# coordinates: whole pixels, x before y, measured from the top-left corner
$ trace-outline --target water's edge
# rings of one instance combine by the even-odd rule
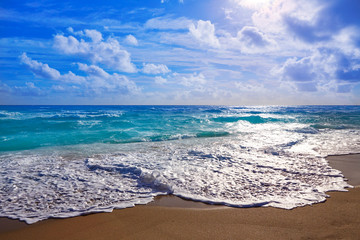
[[[192,210],[208,210],[231,209],[231,208],[236,209],[238,208],[219,204],[213,204],[184,198],[170,194],[171,195],[161,195],[154,197],[153,201],[146,204],[137,204],[133,207],[142,206],[149,207],[172,208],[180,208]],[[25,222],[18,219],[13,219],[5,217],[0,217],[0,233],[4,233],[7,232],[21,229],[33,225]],[[360,169],[360,153],[351,153],[347,154],[330,155],[328,156],[326,158],[332,168],[332,161],[329,161],[329,158],[334,157],[339,157],[344,160],[342,161],[347,163],[347,156],[353,156],[357,158],[357,162],[354,169]],[[50,218],[43,220],[34,224],[46,224],[46,222],[52,221],[65,218]],[[343,168],[344,177],[350,181],[355,179],[348,178],[347,173],[348,168]],[[73,217],[82,217],[91,214],[103,213],[101,212],[96,213],[87,213],[79,215]],[[336,191],[329,191],[325,193],[327,193],[331,198],[331,193]],[[326,201],[315,203],[318,204],[326,204]],[[360,188],[360,185],[355,185],[354,188]],[[359,178],[355,181],[360,181],[360,176],[356,175]],[[113,209],[116,211],[120,211],[123,209]],[[312,205],[306,205],[305,207],[309,207]],[[345,194],[347,192],[341,191]],[[354,167],[354,165],[351,166]]]

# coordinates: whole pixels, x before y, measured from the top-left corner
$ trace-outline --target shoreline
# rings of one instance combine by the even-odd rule
[[[330,155],[326,157],[326,159],[331,167],[335,169],[340,170],[349,184],[354,186],[355,187],[359,185],[360,185],[360,166],[359,159],[360,154],[357,154],[353,153],[355,154],[337,155]],[[347,161],[343,161],[345,156]]]
[[[7,239],[99,239],[136,239],[141,237],[146,239],[177,238],[197,238],[204,239],[213,238],[224,239],[240,237],[245,238],[267,239],[286,238],[351,238],[360,235],[360,174],[355,174],[360,172],[360,154],[348,154],[344,155],[332,155],[325,158],[330,166],[341,171],[348,181],[355,188],[349,188],[347,192],[327,192],[330,196],[325,202],[308,206],[300,207],[291,210],[287,210],[269,207],[235,208],[219,205],[214,205],[183,199],[172,195],[160,196],[156,197],[153,202],[146,205],[137,205],[132,208],[115,210],[111,213],[99,213],[63,219],[50,219],[29,225],[22,221],[5,218],[0,218],[0,239]]]

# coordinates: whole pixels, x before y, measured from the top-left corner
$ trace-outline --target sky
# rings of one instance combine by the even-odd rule
[[[0,0],[0,104],[52,104],[65,105],[69,104],[126,105],[132,104],[161,105],[173,104],[188,105],[269,105],[360,104],[360,0],[137,0],[118,1],[48,0],[26,1]]]

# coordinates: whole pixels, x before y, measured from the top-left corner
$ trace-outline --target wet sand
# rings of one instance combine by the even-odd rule
[[[146,239],[360,239],[360,190],[359,186],[344,192],[329,192],[330,197],[324,203],[288,210],[272,208],[233,208],[209,205],[198,202],[188,201],[172,196],[158,197],[153,203],[128,209],[116,210],[112,213],[101,213],[65,219],[50,219],[30,225],[14,220],[0,218],[0,239]],[[327,158],[331,166],[342,171],[351,185],[360,185],[360,154],[355,155],[331,156]]]
[[[334,168],[339,170],[343,173],[349,184],[355,186],[360,185],[360,154],[351,154],[347,155],[338,155],[330,156],[326,158],[330,165]]]

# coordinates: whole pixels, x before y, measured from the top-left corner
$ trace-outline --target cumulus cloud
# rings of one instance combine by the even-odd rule
[[[318,3],[318,1],[306,0],[302,1],[290,0],[273,0],[255,10],[252,16],[252,20],[255,26],[264,32],[271,33],[282,34],[287,32],[288,27],[284,19],[289,18],[297,19],[300,21],[309,22],[313,22],[321,8]]]
[[[140,90],[133,81],[129,80],[127,77],[116,73],[110,74],[98,66],[94,65],[90,65],[79,63],[78,64],[79,69],[87,74],[86,78],[87,84],[83,85],[86,89],[85,91],[90,94],[94,94],[96,95],[101,94],[106,92],[109,93],[133,94],[139,93]]]
[[[100,33],[95,30],[85,30],[85,33],[90,37],[92,41],[85,41],[84,39],[80,39],[80,41],[76,38],[72,36],[67,37],[59,34],[54,37],[54,47],[59,50],[66,54],[79,56],[88,60],[94,63],[98,63],[103,64],[109,67],[119,71],[125,72],[132,73],[137,71],[135,65],[131,62],[131,58],[129,53],[125,50],[124,50],[116,39],[110,37],[105,41],[101,41],[102,37],[101,33]]]
[[[86,64],[80,63],[78,63],[79,70],[83,71],[90,75],[90,76],[94,76],[102,78],[109,78],[110,75],[101,68],[97,66],[93,65],[90,66]]]
[[[102,41],[103,40],[102,35],[101,33],[95,30],[90,30],[86,29],[85,31],[85,35],[90,38],[91,38],[94,43],[97,43]]]
[[[114,74],[109,74],[106,78],[95,76],[97,75],[91,75],[88,77],[91,82],[88,86],[88,90],[96,94],[101,94],[105,92],[111,93],[132,94],[136,94],[140,92],[140,90],[133,81],[129,80],[126,76],[120,75],[116,73],[112,73]]]
[[[20,57],[20,59],[21,63],[26,65],[35,75],[42,78],[56,80],[60,78],[60,74],[59,71],[48,66],[48,64],[44,64],[40,62],[33,60],[32,59],[28,57],[26,53],[23,53]]]
[[[238,32],[237,37],[240,41],[244,42],[248,45],[250,46],[263,47],[270,44],[271,42],[264,34],[255,27],[247,26],[245,26]]]
[[[273,51],[278,49],[278,45],[274,40],[270,38],[256,27],[252,26],[244,26],[240,31],[239,30],[234,38],[230,33],[223,31],[222,37],[219,37],[220,45],[223,50],[235,51],[239,51],[243,53],[252,54],[256,54],[260,53],[260,54]]]
[[[197,40],[201,43],[209,46],[217,48],[221,46],[218,39],[215,35],[215,27],[210,21],[206,21],[200,20],[195,24],[191,24],[189,28],[190,34]]]
[[[72,83],[82,83],[86,81],[84,77],[78,76],[73,73],[70,71],[66,74],[61,75],[59,71],[55,69],[50,67],[46,64],[39,62],[28,57],[26,53],[23,53],[20,57],[20,59],[21,63],[26,65],[36,76],[50,80],[55,80]]]
[[[305,19],[298,15],[292,15],[288,14],[283,17],[284,22],[290,32],[303,41],[311,43],[322,41],[329,41],[343,29],[350,26],[358,25],[358,14],[360,10],[360,5],[358,0],[347,0],[346,2],[338,0],[334,0],[332,1],[325,1],[322,3],[316,0],[317,7],[315,7],[316,11],[312,18]],[[310,8],[311,5],[307,4]]]
[[[125,39],[125,42],[130,45],[137,46],[138,46],[138,42],[136,38],[132,35],[130,34],[131,35],[127,35]]]
[[[287,59],[278,72],[283,80],[294,82],[300,91],[315,91],[317,86],[326,86],[333,81],[337,86],[338,92],[349,92],[351,87],[353,87],[353,83],[360,83],[360,67],[358,63],[358,58],[351,55],[347,55],[338,49],[320,48],[316,50],[309,56],[301,58],[291,58]]]
[[[297,18],[289,16],[284,16],[283,18],[288,30],[301,40],[309,43],[313,43],[321,41],[326,41],[331,40],[333,34],[329,26],[327,26],[326,27],[324,23],[321,24],[317,22],[314,23],[310,21],[301,20]],[[327,25],[329,21],[325,21]]]
[[[194,87],[203,85],[207,83],[205,76],[201,73],[194,73],[192,74],[176,74],[174,75],[176,80],[182,85],[189,87]]]
[[[81,63],[78,63],[79,70],[85,72],[87,76],[79,76],[70,71],[65,74],[61,74],[58,70],[51,68],[46,64],[33,60],[23,53],[20,58],[21,62],[29,67],[29,68],[35,75],[40,76],[49,80],[54,80],[68,84],[80,86],[84,92],[92,94],[100,94],[106,92],[128,94],[135,94],[140,92],[140,90],[133,81],[130,80],[125,76],[116,73],[110,74],[98,66],[94,65],[89,65]],[[34,95],[42,93],[39,88],[35,87],[33,83],[29,83],[24,87],[16,87],[17,90],[24,93],[28,92]],[[60,89],[57,86],[57,91]]]
[[[342,93],[350,92],[356,83],[360,83],[360,69],[359,65],[360,53],[360,29],[358,25],[358,14],[360,7],[358,1],[349,0],[345,3],[339,0],[329,1],[318,1],[306,0],[302,1],[290,0],[274,0],[262,5],[255,6],[250,0],[231,0],[240,6],[252,9],[252,26],[243,28],[238,34],[236,38],[228,38],[230,47],[238,46],[243,52],[254,53],[259,53],[256,48],[260,49],[264,47],[279,46],[278,56],[286,56],[287,58],[276,71],[279,78],[293,85],[300,91],[326,91]]]
[[[66,74],[64,74],[58,79],[61,80],[63,82],[68,83],[79,84],[83,84],[87,82],[87,81],[86,77],[82,76],[79,76],[70,71]]]
[[[360,9],[359,1],[355,0],[348,0],[344,2],[340,0],[324,1],[302,0],[304,1],[290,0],[272,0],[253,8],[252,23],[260,30],[266,34],[273,34],[278,40],[288,44],[292,42],[295,48],[299,43],[294,43],[294,38],[306,44],[322,43],[331,41],[345,28],[356,26],[358,25],[358,13]],[[252,4],[250,0],[231,0],[237,2],[239,7],[248,7]],[[360,37],[356,37],[360,42]]]
[[[298,90],[304,92],[313,92],[317,91],[317,85],[321,83],[325,78],[328,81],[332,80],[331,77],[333,70],[325,69],[327,67],[320,64],[326,64],[325,60],[317,53],[311,56],[298,59],[296,58],[291,58],[287,59],[280,69],[279,71],[282,79],[291,83],[295,84]]]
[[[297,82],[306,82],[315,80],[316,76],[316,69],[314,69],[314,64],[311,58],[310,57],[306,57],[299,60],[295,58],[291,58],[286,61],[281,69],[283,76],[285,79]]]
[[[68,27],[67,30],[68,32],[76,36],[80,36],[81,37],[85,36],[84,32],[80,30],[81,31],[75,31],[72,27]]]
[[[216,48],[220,48],[230,50],[240,50],[246,53],[256,53],[274,49],[276,45],[275,41],[269,38],[266,34],[261,31],[256,27],[252,26],[245,26],[239,31],[235,37],[231,36],[231,34],[223,30],[222,31],[222,36],[218,38],[215,34],[215,26],[209,21],[205,21],[199,20],[196,26],[193,24],[190,25],[189,29],[191,36],[204,45],[209,46]]]
[[[93,94],[97,95],[105,92],[112,93],[131,94],[135,94],[140,92],[140,90],[133,81],[129,80],[127,77],[116,73],[110,74],[98,66],[94,65],[90,65],[79,63],[78,64],[79,69],[87,74],[86,78],[87,84],[85,85],[87,93]]]
[[[144,62],[142,71],[147,74],[165,74],[170,72],[170,71],[166,65],[162,64],[157,64],[159,65],[153,64],[145,64]]]

